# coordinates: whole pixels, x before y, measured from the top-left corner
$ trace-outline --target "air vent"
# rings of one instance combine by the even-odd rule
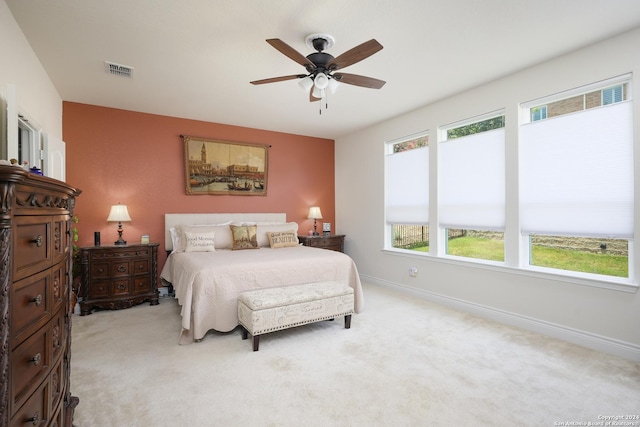
[[[107,73],[118,76],[131,78],[133,77],[134,67],[124,65],[105,61],[105,69]]]

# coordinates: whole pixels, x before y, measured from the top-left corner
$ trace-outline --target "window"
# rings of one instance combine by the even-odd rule
[[[549,118],[520,125],[520,209],[523,238],[528,239],[528,266],[541,267],[612,276],[629,277],[628,253],[633,233],[633,152],[632,105],[627,100],[627,80],[594,85],[551,97],[544,103],[548,108]],[[537,108],[541,104],[534,101],[524,108]],[[532,117],[531,113],[522,117]]]
[[[602,90],[602,105],[607,105],[623,101],[623,85],[617,85],[617,86],[609,88]]]
[[[500,112],[442,128],[441,133],[444,137],[439,146],[439,205],[440,225],[446,236],[446,254],[493,261],[504,261],[505,187],[505,135],[504,130],[505,116]]]
[[[531,109],[530,113],[531,115],[531,121],[533,121],[542,120],[547,118],[547,106],[545,105],[543,106],[539,106]]]
[[[559,95],[550,99],[546,104],[528,107],[531,122],[564,115],[612,104],[626,100],[626,95],[628,91],[628,83],[626,82],[602,89],[592,90],[576,95],[573,90],[569,96],[563,97]]]
[[[416,136],[389,143],[385,161],[386,165],[385,215],[389,233],[388,244],[393,248],[428,251],[429,239],[428,223],[429,219],[429,165],[428,134],[421,134]]]
[[[28,165],[28,167],[34,167],[42,168],[40,156],[41,138],[40,132],[24,115],[20,114],[18,116],[18,137],[17,144],[18,148],[17,152],[18,156],[17,160],[20,165]]]

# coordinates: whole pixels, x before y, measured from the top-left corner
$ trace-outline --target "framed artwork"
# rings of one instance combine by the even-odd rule
[[[186,194],[191,195],[208,194],[221,195],[252,195],[265,196],[267,193],[268,145],[263,145],[212,140],[188,136],[184,136],[186,183]]]

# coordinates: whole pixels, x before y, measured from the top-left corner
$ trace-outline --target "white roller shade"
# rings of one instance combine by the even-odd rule
[[[440,225],[446,228],[456,228],[504,231],[505,218],[505,132],[502,128],[457,138],[441,143],[439,147],[440,155],[439,169],[440,183],[439,189]]]
[[[622,102],[603,107],[595,108],[523,125],[520,130],[520,186],[521,224],[523,232],[533,234],[596,237],[633,238],[633,161],[632,102]]]
[[[429,153],[428,146],[387,155],[385,158],[386,162],[386,185],[385,190],[386,220],[387,224],[408,224],[427,225],[429,218]]]

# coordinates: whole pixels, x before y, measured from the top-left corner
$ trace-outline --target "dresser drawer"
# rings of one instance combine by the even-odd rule
[[[23,406],[18,409],[16,413],[12,418],[11,425],[14,426],[21,426],[46,425],[49,420],[49,409],[50,405],[49,398],[50,394],[49,389],[49,382],[45,381],[29,398]]]
[[[49,344],[50,328],[44,327],[35,333],[16,348],[11,355],[12,360],[11,369],[12,378],[11,393],[12,400],[14,404],[14,408],[20,407],[25,400],[29,397],[35,388],[49,372],[50,363]]]
[[[14,272],[13,279],[18,280],[43,270],[51,266],[52,261],[50,235],[51,237],[51,217],[43,216],[45,217],[16,217],[14,247],[15,256],[14,261]]]
[[[54,264],[66,258],[66,257],[69,252],[71,241],[71,229],[69,217],[65,215],[53,217],[52,247],[53,261]]]
[[[56,312],[67,304],[69,295],[69,287],[67,286],[68,274],[68,264],[63,261],[53,267],[51,274],[51,284],[50,286],[51,292],[52,312]]]
[[[65,344],[67,341],[67,330],[65,322],[65,310],[61,310],[55,315],[50,323],[50,344],[51,360],[55,363],[61,356],[64,352],[65,348]]]
[[[50,392],[51,412],[54,413],[59,409],[61,403],[64,399],[64,394],[66,390],[66,378],[63,360],[61,359],[55,363],[51,371],[49,389]],[[63,423],[59,423],[56,425],[62,427]],[[55,415],[53,417],[55,420]]]
[[[11,309],[12,328],[11,328],[14,346],[17,345],[33,331],[44,324],[48,319],[51,312],[50,289],[51,275],[50,271],[45,271],[15,283],[11,290],[11,299],[13,302]]]

